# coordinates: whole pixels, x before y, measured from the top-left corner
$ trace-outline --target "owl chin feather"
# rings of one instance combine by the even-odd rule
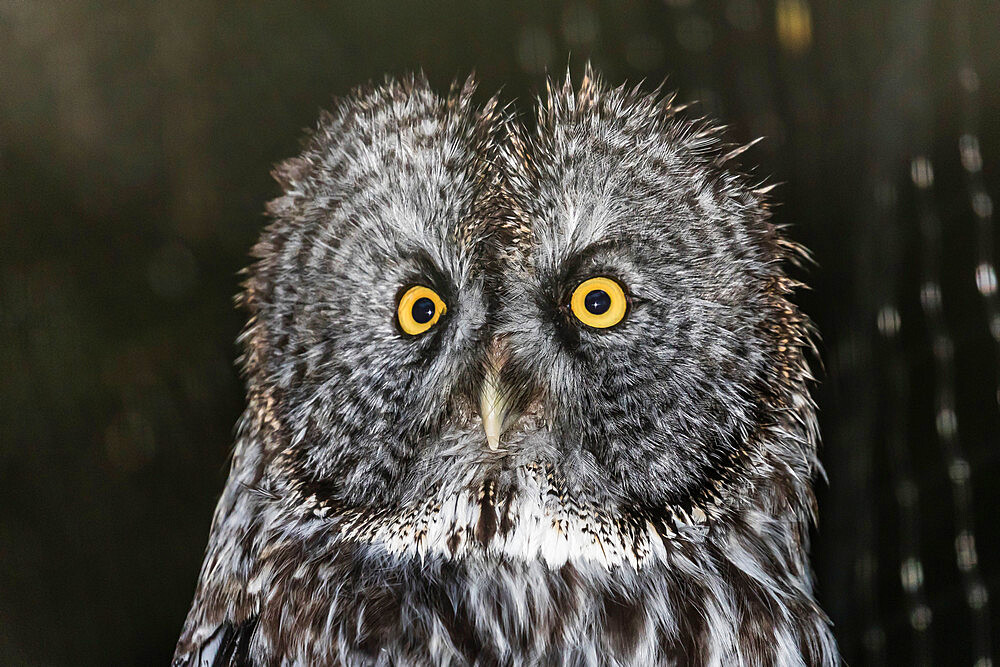
[[[255,249],[242,300],[251,317],[242,338],[248,405],[240,424],[230,476],[216,510],[197,591],[174,656],[174,665],[294,664],[381,665],[414,664],[791,665],[837,664],[839,658],[826,617],[814,599],[808,556],[818,436],[806,354],[811,347],[809,323],[788,299],[796,284],[782,272],[797,251],[771,223],[762,191],[725,164],[743,151],[723,143],[713,126],[681,119],[670,97],[605,86],[588,66],[580,85],[550,83],[532,130],[524,130],[494,99],[476,107],[471,80],[440,97],[418,76],[359,89],[322,117],[300,155],[274,170],[284,194],[267,207],[272,220]]]

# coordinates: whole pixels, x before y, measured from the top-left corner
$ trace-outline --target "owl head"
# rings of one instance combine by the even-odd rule
[[[543,549],[544,537],[515,534],[555,516],[591,533],[612,527],[720,522],[751,496],[786,505],[808,505],[815,444],[814,416],[806,388],[806,324],[786,298],[793,285],[782,272],[790,250],[769,218],[760,190],[725,166],[730,154],[708,123],[680,119],[669,97],[604,86],[589,69],[578,87],[551,84],[530,131],[498,109],[495,100],[476,108],[470,83],[438,98],[420,76],[358,91],[322,118],[300,154],[274,172],[285,192],[268,207],[273,221],[258,246],[244,296],[253,318],[244,336],[250,403],[243,429],[265,444],[253,482],[260,493],[295,508],[311,521],[348,521],[351,535],[400,545],[401,536],[451,554],[502,549],[524,555]]]
[[[782,268],[796,253],[770,221],[761,190],[726,164],[743,149],[724,146],[712,125],[681,118],[669,97],[604,86],[589,68],[579,85],[550,85],[530,130],[491,100],[477,107],[471,82],[435,96],[422,76],[357,90],[322,117],[298,156],[275,169],[284,193],[268,206],[272,222],[256,247],[243,298],[251,316],[243,337],[248,396],[228,483],[216,509],[208,553],[173,664],[394,661],[410,663],[594,661],[599,654],[614,662],[835,663],[836,650],[824,616],[813,600],[806,548],[817,435],[807,384],[808,325],[787,298],[794,286]]]

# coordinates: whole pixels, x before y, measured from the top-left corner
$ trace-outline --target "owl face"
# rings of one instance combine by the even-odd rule
[[[726,509],[724,500],[789,467],[781,461],[814,435],[799,348],[806,338],[779,267],[784,254],[757,195],[739,178],[725,173],[712,131],[677,119],[668,101],[622,89],[606,90],[589,71],[579,89],[551,90],[531,134],[498,115],[494,102],[478,110],[470,103],[471,85],[441,100],[420,79],[361,93],[322,120],[300,156],[277,169],[285,194],[269,206],[275,220],[259,246],[246,293],[253,319],[246,335],[250,396],[266,443],[258,485],[265,495],[287,503],[312,521],[347,521],[347,533],[399,549],[410,539],[452,555],[475,548],[529,556],[570,524],[584,536],[625,524],[658,526],[669,515],[706,521]]]

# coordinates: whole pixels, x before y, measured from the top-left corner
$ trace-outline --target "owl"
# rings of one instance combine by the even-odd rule
[[[682,119],[668,95],[605,85],[589,67],[578,86],[550,83],[529,130],[495,98],[477,107],[472,80],[439,97],[420,75],[357,90],[322,117],[299,155],[274,170],[284,193],[267,206],[272,221],[255,249],[242,300],[251,316],[242,338],[248,405],[240,421],[230,477],[216,510],[198,588],[174,656],[174,665],[301,664],[356,665],[813,665],[839,662],[828,620],[814,599],[808,553],[818,436],[808,365],[810,325],[788,298],[796,285],[783,271],[799,252],[769,220],[765,192],[726,165],[742,149],[724,145],[709,123]]]

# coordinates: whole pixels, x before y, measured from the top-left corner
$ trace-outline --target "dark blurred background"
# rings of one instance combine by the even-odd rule
[[[827,473],[814,549],[820,599],[834,620],[843,653],[852,664],[992,664],[1000,600],[1000,558],[997,342],[1000,338],[992,197],[1000,192],[1000,6],[988,0],[737,0],[304,3],[195,1],[151,2],[0,0],[0,662],[7,664],[165,664],[193,593],[214,504],[224,482],[233,426],[243,403],[234,342],[244,318],[231,304],[248,251],[263,225],[263,203],[279,191],[268,175],[271,164],[295,153],[301,132],[333,98],[370,79],[423,67],[438,89],[476,69],[483,99],[498,87],[526,111],[546,72],[580,71],[588,58],[613,81],[665,78],[695,110],[727,122],[733,140],[767,137],[744,157],[744,166],[778,183],[776,218],[814,252],[818,265],[798,274],[814,288],[799,298],[822,332],[823,382],[818,389]]]

